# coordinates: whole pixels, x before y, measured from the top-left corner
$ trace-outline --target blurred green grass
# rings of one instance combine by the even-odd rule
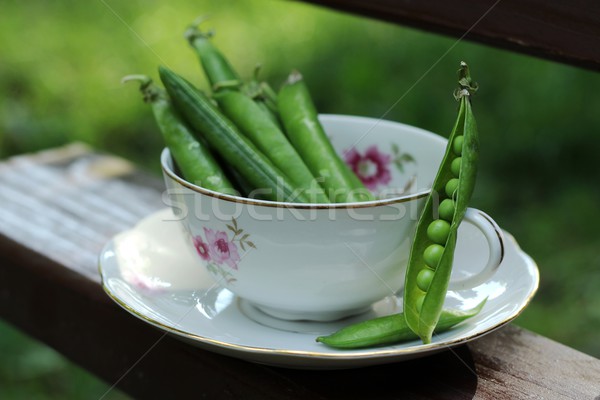
[[[447,136],[455,117],[456,105],[452,98],[458,61],[467,60],[481,88],[474,102],[481,138],[481,165],[473,205],[490,213],[539,264],[542,280],[539,294],[515,323],[593,355],[600,356],[597,332],[600,328],[600,255],[598,167],[595,159],[600,151],[599,74],[466,42],[458,43],[442,60],[438,59],[455,43],[453,39],[299,3],[267,0],[241,1],[103,1],[83,3],[67,0],[53,2],[5,0],[2,5],[0,86],[0,156],[32,151],[78,140],[133,160],[149,170],[158,172],[157,154],[162,143],[147,108],[141,101],[136,86],[121,86],[120,77],[132,73],[147,73],[156,78],[156,66],[163,63],[207,88],[194,56],[181,36],[186,25],[200,14],[211,14],[209,25],[217,30],[215,41],[244,76],[250,77],[257,62],[263,63],[263,73],[276,87],[293,67],[304,73],[320,112],[382,117],[418,126]],[[7,373],[12,362],[23,364],[22,372],[42,358],[43,372],[64,383],[58,386],[68,395],[72,382],[85,374],[46,348],[21,337],[5,325],[0,325],[0,347],[13,349],[14,358],[0,358],[0,383],[15,398],[28,397],[27,373]],[[86,375],[90,391],[102,385]],[[42,383],[37,398],[51,398]]]

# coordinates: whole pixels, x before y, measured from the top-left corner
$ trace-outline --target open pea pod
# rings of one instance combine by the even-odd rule
[[[413,332],[419,336],[424,343],[430,343],[432,335],[439,320],[449,284],[457,238],[457,231],[467,209],[475,184],[478,156],[478,135],[470,101],[471,95],[477,90],[477,86],[472,83],[468,66],[462,61],[459,72],[459,87],[455,93],[455,97],[460,103],[457,120],[448,140],[448,144],[433,185],[417,225],[406,274],[404,293],[404,313],[407,324]]]

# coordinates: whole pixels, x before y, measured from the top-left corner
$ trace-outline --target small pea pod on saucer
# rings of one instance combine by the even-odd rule
[[[450,279],[456,244],[458,228],[464,216],[475,185],[479,145],[476,125],[470,102],[471,96],[478,88],[472,81],[467,63],[461,62],[459,73],[459,88],[454,92],[455,97],[460,103],[458,118],[448,140],[446,151],[417,226],[406,273],[404,292],[404,313],[407,325],[426,344],[431,342],[432,335],[440,317]]]
[[[334,348],[345,349],[353,349],[392,344],[400,342],[418,339],[418,337],[408,326],[403,312],[397,314],[389,315],[365,321],[345,327],[328,336],[320,336],[316,340],[329,346]],[[435,329],[435,333],[441,333],[448,330],[459,323],[478,314],[485,304],[487,298],[473,308],[465,311],[447,309],[443,310]]]

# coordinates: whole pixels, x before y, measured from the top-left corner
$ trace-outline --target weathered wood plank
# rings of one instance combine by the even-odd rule
[[[600,360],[584,354],[546,338],[513,326],[508,327],[469,345],[471,350],[479,379],[478,393],[481,399],[505,399],[528,398],[561,399],[597,399],[600,394]]]
[[[95,268],[98,254],[109,237],[130,227],[143,216],[163,207],[158,189],[162,185],[154,178],[155,188],[124,181],[118,177],[138,176],[141,181],[143,175],[135,172],[133,166],[124,160],[106,155],[102,156],[91,152],[82,145],[72,145],[55,152],[43,152],[33,156],[15,157],[0,165],[0,232],[27,246],[33,251],[39,252],[98,283],[99,277]]]
[[[229,398],[326,399],[331,398],[498,399],[541,398],[572,399],[593,398],[600,393],[600,361],[517,327],[508,326],[468,345],[430,357],[402,363],[345,371],[298,371],[261,366],[215,354],[189,346],[154,329],[123,311],[104,294],[98,283],[96,257],[105,242],[115,234],[133,225],[142,217],[162,207],[160,180],[139,173],[122,160],[96,154],[78,145],[38,155],[15,158],[0,165],[0,317],[53,347],[111,384],[118,381],[131,367],[136,365],[119,383],[119,388],[139,398],[175,398],[192,395],[209,398]]]
[[[482,0],[478,1],[460,0],[433,0],[423,1],[401,0],[305,0],[305,1],[418,28],[457,37],[461,37],[466,34],[466,39],[595,70],[600,70],[600,2],[592,0]]]

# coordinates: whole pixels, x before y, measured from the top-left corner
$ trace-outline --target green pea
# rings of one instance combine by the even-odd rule
[[[454,214],[455,208],[455,204],[454,200],[450,199],[444,199],[440,204],[438,208],[438,211],[439,217],[447,221],[452,221]]]
[[[462,152],[463,145],[464,139],[463,135],[455,137],[455,138],[453,142],[453,149],[454,153],[458,156],[461,156]]]
[[[458,157],[454,159],[451,164],[451,171],[455,177],[459,178],[460,169],[461,167],[462,157]]]
[[[437,267],[444,251],[444,247],[438,244],[433,244],[428,246],[425,250],[423,254],[423,259],[425,263],[429,266],[434,269]]]
[[[432,221],[429,225],[427,229],[427,235],[429,239],[436,243],[440,244],[444,244],[447,240],[450,230],[450,225],[447,221],[440,219]]]
[[[421,290],[426,291],[427,291],[430,285],[434,275],[434,271],[426,267],[421,270],[417,276],[416,281],[417,285]]]
[[[459,179],[455,178],[451,178],[447,183],[445,187],[445,191],[447,196],[451,198],[452,198],[457,189],[458,189]]]

